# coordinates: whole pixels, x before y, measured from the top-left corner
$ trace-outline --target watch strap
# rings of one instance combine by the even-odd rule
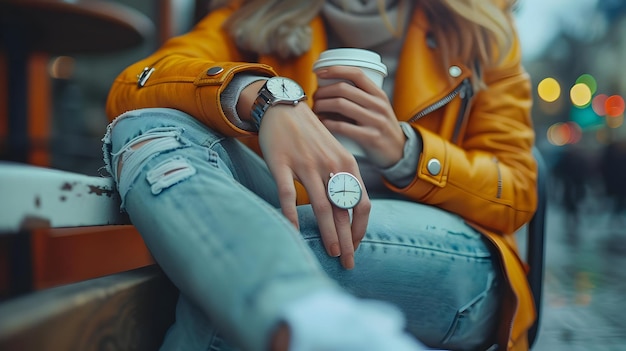
[[[242,91],[251,84],[258,81],[266,81],[268,77],[255,75],[243,72],[241,73],[237,73],[225,88],[220,97],[220,101],[223,112],[230,121],[239,128],[250,131],[255,131],[256,126],[252,122],[252,120],[242,119],[237,110],[237,105],[239,101]]]
[[[257,97],[254,102],[252,107],[251,116],[254,123],[258,131],[260,127],[261,120],[263,116],[272,103],[272,98],[264,85],[260,90]]]

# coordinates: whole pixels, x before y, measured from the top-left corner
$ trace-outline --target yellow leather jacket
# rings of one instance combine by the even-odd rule
[[[504,271],[509,283],[503,306],[499,342],[511,350],[527,350],[526,331],[535,319],[535,310],[526,278],[525,267],[518,255],[514,238],[514,232],[530,220],[536,208],[536,165],[531,152],[534,136],[530,114],[531,102],[531,88],[529,78],[520,63],[520,50],[517,42],[499,68],[482,72],[488,88],[473,94],[469,79],[474,72],[459,62],[443,68],[436,48],[427,40],[428,22],[422,11],[416,9],[411,21],[399,62],[392,104],[399,121],[409,121],[423,139],[423,147],[415,178],[406,188],[387,187],[418,202],[430,204],[458,214],[486,235],[499,248]],[[284,60],[269,56],[253,57],[239,50],[221,25],[234,9],[225,8],[209,13],[190,33],[171,39],[152,55],[128,67],[115,79],[107,103],[107,115],[112,119],[126,111],[148,107],[167,107],[182,110],[223,134],[238,137],[253,148],[256,143],[256,134],[233,125],[221,110],[220,95],[235,73],[245,71],[265,75],[282,75],[297,80],[311,97],[318,84],[311,68],[321,52],[327,48],[325,28],[320,17],[312,20],[313,39],[311,49],[300,57]]]

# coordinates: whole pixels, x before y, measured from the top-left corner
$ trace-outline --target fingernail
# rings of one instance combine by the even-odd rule
[[[330,245],[330,251],[329,255],[333,257],[337,257],[340,256],[341,253],[340,248],[338,243],[337,243]]]
[[[343,266],[348,270],[349,270],[353,269],[355,264],[354,261],[354,255],[352,254],[348,254],[350,255],[345,255],[341,257],[343,262]]]
[[[326,69],[321,69],[314,72],[319,76],[322,75],[322,76],[326,74],[329,71]]]

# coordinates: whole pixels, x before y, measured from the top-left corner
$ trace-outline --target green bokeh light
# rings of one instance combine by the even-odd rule
[[[596,93],[597,89],[597,82],[595,78],[590,74],[582,74],[577,78],[576,83],[577,84],[581,83],[586,85],[588,86],[590,90],[592,95]]]

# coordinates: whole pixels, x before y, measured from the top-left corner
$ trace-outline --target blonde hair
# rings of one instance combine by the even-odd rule
[[[502,61],[511,50],[516,33],[514,32],[512,12],[517,0],[422,0],[423,7],[431,23],[432,32],[439,47],[442,51],[442,58],[446,64],[453,58],[459,59],[467,65],[476,69],[493,67]]]
[[[241,5],[226,23],[226,27],[235,40],[238,46],[244,50],[259,54],[275,54],[284,58],[300,55],[310,49],[312,33],[309,25],[311,20],[318,15],[324,0],[221,0],[211,0],[211,8],[214,9],[235,2]]]
[[[407,0],[417,1],[424,9],[431,22],[434,36],[442,53],[442,60],[446,63],[453,59],[459,59],[468,66],[479,69],[492,66],[501,61],[511,48],[514,35],[511,13],[516,0]],[[311,42],[311,30],[308,23],[318,14],[325,0],[233,0],[241,5],[227,22],[225,26],[242,49],[259,54],[275,54],[283,58],[300,55],[309,49]],[[229,4],[229,0],[213,0],[210,7],[217,8]],[[385,8],[380,3],[378,8]],[[386,14],[380,14],[386,18]]]

